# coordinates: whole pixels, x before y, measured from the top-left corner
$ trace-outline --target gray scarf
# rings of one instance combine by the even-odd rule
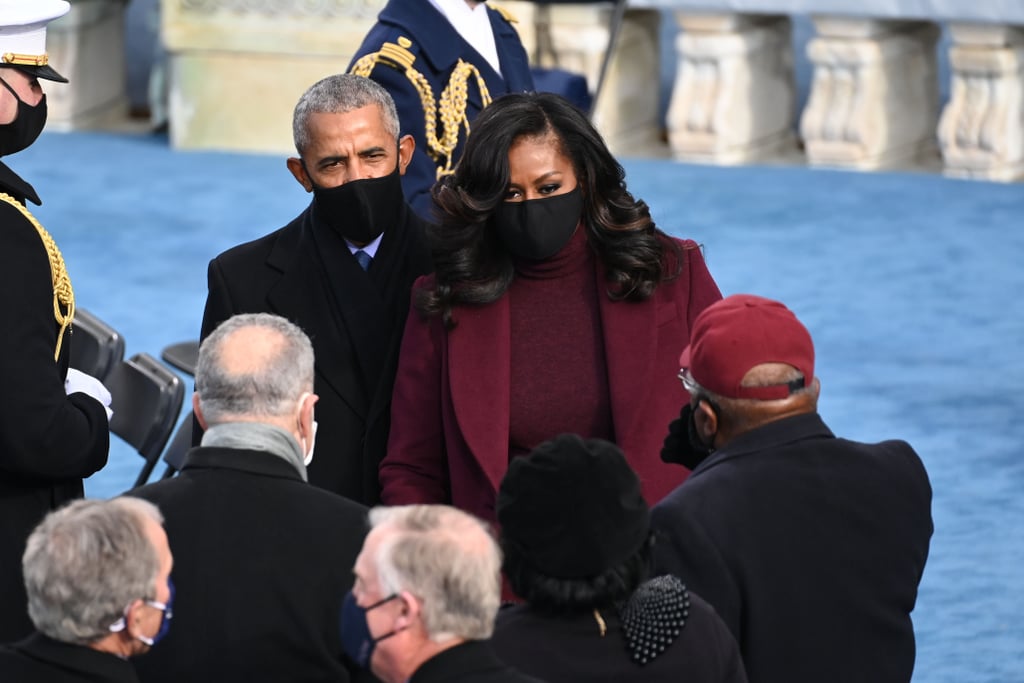
[[[308,481],[304,457],[300,445],[291,433],[277,426],[254,422],[230,422],[212,426],[205,431],[200,446],[263,451],[279,456],[294,467],[300,475],[303,481]]]

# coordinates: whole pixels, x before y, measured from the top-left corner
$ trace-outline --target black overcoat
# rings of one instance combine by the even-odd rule
[[[911,679],[915,656],[915,640],[911,618],[932,535],[931,489],[922,461],[903,440],[866,444],[836,438],[815,412],[777,420],[738,436],[694,469],[688,480],[652,509],[652,525],[658,534],[654,559],[658,573],[675,573],[714,607],[737,638],[751,683],[856,682],[905,683]]]
[[[148,653],[134,660],[143,683],[202,681],[249,683],[291,681],[349,681],[342,653],[339,631],[340,606],[353,581],[352,569],[367,531],[366,507],[306,484],[290,463],[272,453],[226,448],[198,448],[190,450],[180,476],[128,492],[155,503],[161,510],[174,561],[171,576],[175,585],[174,617],[168,635]]]
[[[424,224],[406,207],[400,225],[387,229],[369,271],[364,273],[336,233],[314,219],[311,207],[281,230],[226,251],[211,261],[208,271],[209,291],[201,333],[204,339],[219,323],[237,313],[269,312],[285,317],[302,328],[311,338],[316,358],[315,390],[320,398],[315,410],[318,427],[314,460],[308,469],[310,483],[371,506],[379,499],[378,466],[385,453],[390,421],[390,402],[402,332],[408,310],[413,280],[431,270],[429,253],[425,245]],[[326,246],[335,246],[325,254]]]
[[[28,534],[46,513],[83,494],[82,479],[105,466],[109,447],[109,426],[103,406],[85,393],[66,395],[64,386],[74,326],[65,331],[59,358],[54,359],[59,328],[54,315],[54,293],[50,263],[40,233],[19,209],[0,200],[0,307],[5,321],[0,326],[0,373],[4,381],[4,399],[0,417],[0,643],[25,638],[33,629],[28,617],[20,562]],[[25,199],[40,203],[32,187],[0,162],[0,190],[24,205]]]

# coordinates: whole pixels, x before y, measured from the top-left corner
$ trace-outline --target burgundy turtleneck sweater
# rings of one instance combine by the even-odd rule
[[[527,453],[540,443],[562,433],[575,433],[587,438],[614,440],[603,336],[595,275],[595,256],[587,243],[586,230],[581,224],[567,245],[554,256],[542,262],[519,260],[515,261],[515,276],[508,290],[511,317],[510,458]]]

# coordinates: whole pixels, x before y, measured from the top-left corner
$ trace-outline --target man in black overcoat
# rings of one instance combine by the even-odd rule
[[[110,398],[98,381],[85,375],[68,371],[74,314],[74,295],[61,253],[50,235],[25,207],[26,201],[41,203],[33,187],[0,162],[0,304],[5,320],[0,336],[0,373],[4,380],[4,406],[0,413],[0,643],[17,639],[31,632],[21,571],[21,559],[29,533],[47,512],[83,494],[82,479],[101,469],[106,463],[109,446],[109,428],[104,405],[93,396]],[[6,7],[0,19],[0,156],[5,157],[31,146],[45,125],[48,110],[39,79],[68,82],[49,65],[45,45],[45,25],[68,11],[68,3],[56,0],[26,0]]]
[[[882,683],[908,683],[916,659],[912,615],[932,533],[930,483],[920,458],[906,442],[859,443],[835,437],[816,412],[820,384],[814,373],[814,348],[809,332],[783,304],[752,295],[734,295],[708,307],[695,321],[689,345],[682,353],[680,378],[692,398],[666,441],[663,458],[677,459],[694,467],[690,477],[652,510],[652,525],[660,535],[654,551],[657,571],[675,573],[716,608],[737,639],[751,683],[803,683],[871,681]]]
[[[143,683],[206,681],[222,683],[343,682],[350,679],[339,636],[339,615],[343,597],[353,583],[351,569],[367,530],[365,507],[308,484],[306,467],[317,447],[313,389],[314,359],[311,342],[299,328],[279,316],[261,313],[235,315],[216,328],[200,345],[193,410],[204,431],[201,446],[190,450],[180,475],[130,492],[159,506],[175,559],[173,575],[176,589],[173,630],[159,646],[136,662]]]
[[[149,502],[128,496],[108,500],[77,500],[47,515],[29,536],[23,564],[30,614],[37,631],[22,640],[0,647],[0,679],[6,683],[140,683],[129,658],[145,652],[158,643],[170,628],[173,605],[173,586],[170,576],[173,561],[159,510]]]
[[[400,180],[412,156],[414,141],[409,135],[399,137],[399,124],[392,97],[376,83],[355,75],[337,75],[318,81],[302,96],[294,111],[293,130],[298,157],[288,159],[288,169],[313,198],[310,206],[285,227],[255,241],[232,248],[211,261],[208,272],[209,291],[201,333],[204,339],[218,324],[235,313],[267,311],[280,315],[300,326],[311,337],[316,353],[315,390],[320,397],[321,430],[318,434],[318,457],[309,469],[310,483],[368,505],[379,499],[378,465],[385,452],[390,420],[390,402],[399,346],[415,278],[432,270],[422,223],[404,201]]]

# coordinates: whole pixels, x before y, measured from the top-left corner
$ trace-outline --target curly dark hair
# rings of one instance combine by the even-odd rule
[[[651,555],[655,539],[652,531],[638,550],[631,557],[593,577],[581,579],[569,579],[550,576],[536,569],[531,563],[524,549],[507,537],[502,536],[501,545],[504,556],[503,570],[513,591],[533,609],[546,614],[569,614],[618,606],[624,603],[649,576]]]
[[[490,224],[492,214],[505,197],[510,183],[509,150],[518,139],[551,137],[571,162],[584,196],[584,222],[588,231],[588,241],[607,271],[609,283],[607,293],[612,299],[641,300],[648,298],[661,281],[677,276],[682,268],[681,249],[655,227],[646,203],[636,199],[625,189],[624,172],[586,116],[562,97],[549,93],[524,93],[501,96],[476,118],[455,172],[439,180],[432,192],[439,211],[439,224],[427,229],[435,266],[435,287],[415,293],[416,308],[427,315],[441,314],[447,327],[455,326],[450,314],[455,305],[492,303],[503,295],[512,281],[514,271],[511,257]]]

